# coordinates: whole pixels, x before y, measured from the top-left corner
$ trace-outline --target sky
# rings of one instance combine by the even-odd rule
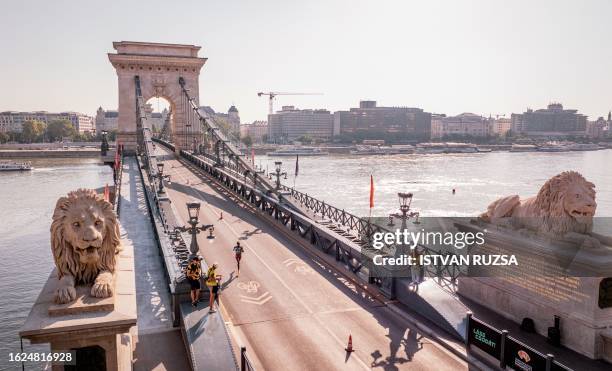
[[[612,109],[612,0],[385,0],[373,1],[351,0],[232,0],[116,1],[15,0],[3,2],[0,14],[0,111],[17,110],[77,111],[94,115],[97,108],[117,109],[117,77],[105,54],[113,51],[112,42],[122,40],[202,45],[199,56],[209,58],[200,74],[200,103],[224,112],[234,103],[239,110],[242,121],[265,120],[268,109],[267,97],[257,97],[257,91],[319,92],[324,95],[278,96],[275,107],[294,105],[300,108],[326,108],[333,111],[357,107],[360,100],[376,100],[380,106],[408,106],[451,115],[468,112],[494,116],[544,107],[551,102],[560,102],[595,119]]]

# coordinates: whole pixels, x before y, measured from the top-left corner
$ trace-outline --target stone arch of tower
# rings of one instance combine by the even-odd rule
[[[200,71],[207,59],[198,57],[199,46],[189,45],[122,41],[112,43],[116,53],[109,53],[108,57],[116,71],[118,79],[118,127],[117,140],[129,150],[134,150],[136,146],[136,109],[135,76],[139,76],[141,85],[142,96],[146,102],[153,97],[162,97],[169,100],[173,115],[171,131],[171,139],[179,149],[189,146],[193,139],[199,136],[199,127],[189,127],[187,117],[189,108],[185,103],[179,80],[180,76],[184,79],[186,89],[199,107],[199,77]]]

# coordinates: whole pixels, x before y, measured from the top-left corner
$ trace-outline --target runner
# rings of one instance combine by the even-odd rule
[[[215,262],[208,270],[207,273],[206,285],[208,286],[210,293],[210,300],[209,313],[215,313],[214,305],[214,301],[219,289],[219,282],[221,279],[221,275],[216,275],[216,270],[219,264]]]
[[[244,251],[244,248],[241,246],[239,240],[233,250],[235,254],[235,258],[237,263],[237,273],[236,277],[238,277],[240,272],[240,266],[241,256]]]

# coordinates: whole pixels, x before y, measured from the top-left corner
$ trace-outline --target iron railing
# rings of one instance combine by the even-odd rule
[[[135,76],[136,96],[136,106],[139,149],[138,154],[142,159],[143,167],[147,175],[149,184],[154,200],[153,205],[155,210],[149,210],[158,216],[164,233],[167,234],[170,240],[170,246],[166,246],[174,256],[176,265],[167,268],[170,272],[174,272],[173,277],[169,277],[170,282],[176,283],[184,280],[183,270],[187,266],[189,253],[183,236],[179,233],[174,232],[173,227],[169,225],[162,203],[164,200],[160,199],[159,194],[159,186],[157,178],[160,175],[157,169],[157,160],[151,127],[144,106],[145,103],[141,93],[139,76]]]
[[[118,162],[113,163],[114,192],[113,208],[118,218],[120,215],[121,193],[122,178],[123,172],[123,150],[122,146],[118,144],[116,147],[116,151],[118,151],[115,156],[119,156]]]
[[[215,167],[221,167],[228,166],[244,176],[253,178],[258,188],[265,190],[268,194],[276,194],[277,191],[274,185],[265,178],[257,176],[257,172],[250,163],[243,158],[244,156],[238,148],[239,144],[233,144],[229,138],[223,133],[213,119],[209,117],[205,117],[200,113],[199,108],[194,99],[190,96],[185,84],[185,80],[181,77],[179,81],[187,106],[189,114],[187,120],[196,119],[202,136],[201,140],[205,143],[204,147],[213,149],[215,153],[211,153],[215,162]],[[196,123],[187,122],[188,126],[193,128]],[[196,153],[195,148],[188,152]],[[194,135],[199,134],[199,131],[195,131]],[[183,145],[183,150],[188,146]]]
[[[242,346],[240,350],[241,354],[240,355],[240,371],[254,371],[256,370],[254,366],[252,364],[248,356],[246,347]]]

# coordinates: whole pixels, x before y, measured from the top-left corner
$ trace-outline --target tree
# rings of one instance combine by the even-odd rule
[[[0,132],[0,143],[4,144],[10,140],[10,136],[6,133],[2,132]]]
[[[79,133],[75,131],[75,132],[71,137],[72,140],[76,142],[87,142],[92,141],[96,138],[92,136],[90,132]]]
[[[244,136],[246,137],[241,138],[242,142],[248,147],[250,147],[251,146],[253,142],[252,138],[248,135]]]
[[[60,120],[55,120],[49,123],[48,128],[47,126],[46,134],[51,141],[60,141],[64,137],[72,137],[77,134],[72,124],[69,120],[62,119]]]
[[[313,139],[310,135],[307,134],[302,136],[298,138],[297,137],[297,141],[307,144],[308,144],[312,143]]]
[[[232,126],[230,122],[225,118],[221,117],[215,117],[213,121],[218,127],[223,134],[228,135],[231,133]]]
[[[43,122],[35,120],[30,120],[23,123],[22,130],[22,141],[29,143],[35,142],[42,139],[45,129],[45,125]]]
[[[22,132],[12,131],[8,133],[10,142],[21,142],[22,140]]]

